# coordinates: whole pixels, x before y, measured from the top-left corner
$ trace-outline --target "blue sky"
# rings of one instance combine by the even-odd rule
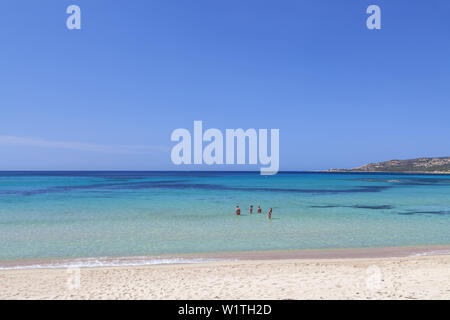
[[[170,162],[171,134],[175,128],[192,128],[194,120],[202,120],[205,128],[280,128],[280,170],[310,170],[357,166],[370,162],[401,158],[450,155],[450,2],[446,0],[408,1],[265,0],[151,0],[78,1],[46,0],[41,1],[3,0],[0,9],[0,170],[155,170],[236,169],[228,166],[205,167],[201,166],[177,167]],[[382,29],[374,31],[366,29],[366,8],[371,4],[380,5],[382,12]],[[66,29],[66,7],[72,4],[80,5],[82,12],[82,30]]]

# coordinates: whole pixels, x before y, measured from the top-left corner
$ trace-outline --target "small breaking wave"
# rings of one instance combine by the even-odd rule
[[[437,250],[427,251],[416,253],[409,256],[415,257],[413,256],[426,256],[443,255],[450,255],[450,249],[441,250]]]
[[[221,261],[225,261],[226,259],[191,258],[181,258],[173,257],[175,258],[152,257],[134,257],[130,258],[126,257],[122,258],[99,257],[97,258],[88,258],[69,260],[62,260],[49,262],[33,263],[20,263],[8,265],[0,265],[0,270],[11,270],[34,269],[54,269],[77,268],[115,267],[126,267],[143,266],[169,264],[184,264],[207,263]]]

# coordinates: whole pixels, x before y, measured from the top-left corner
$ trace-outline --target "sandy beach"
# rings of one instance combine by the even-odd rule
[[[425,256],[354,258],[296,259],[265,259],[258,256],[251,256],[255,259],[188,264],[174,264],[143,266],[83,268],[79,269],[79,282],[77,282],[77,269],[67,269],[63,268],[43,269],[0,270],[0,299],[450,299],[450,255],[427,255]],[[386,248],[372,252],[386,252]]]

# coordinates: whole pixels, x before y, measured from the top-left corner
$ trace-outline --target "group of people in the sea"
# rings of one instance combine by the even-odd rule
[[[240,216],[241,212],[241,210],[239,206],[236,206],[236,210],[235,211],[237,216]],[[270,208],[268,212],[268,218],[270,221],[272,214],[272,208]],[[259,204],[257,207],[257,213],[260,214],[262,213],[262,210]],[[253,212],[253,205],[250,205],[249,210],[249,214],[252,214]]]

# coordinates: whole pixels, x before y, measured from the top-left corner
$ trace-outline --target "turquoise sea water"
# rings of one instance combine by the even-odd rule
[[[374,247],[416,245],[450,244],[450,176],[440,175],[299,173],[281,173],[275,176],[261,176],[257,173],[183,172],[40,172],[28,173],[0,172],[0,260],[19,259],[66,258],[111,256],[115,257],[169,254],[257,250]],[[269,207],[273,207],[273,219],[268,222],[267,213]],[[234,209],[240,204],[242,216],[235,216]],[[256,207],[252,216],[247,213],[250,204]],[[255,214],[258,203],[263,208],[263,214]]]

